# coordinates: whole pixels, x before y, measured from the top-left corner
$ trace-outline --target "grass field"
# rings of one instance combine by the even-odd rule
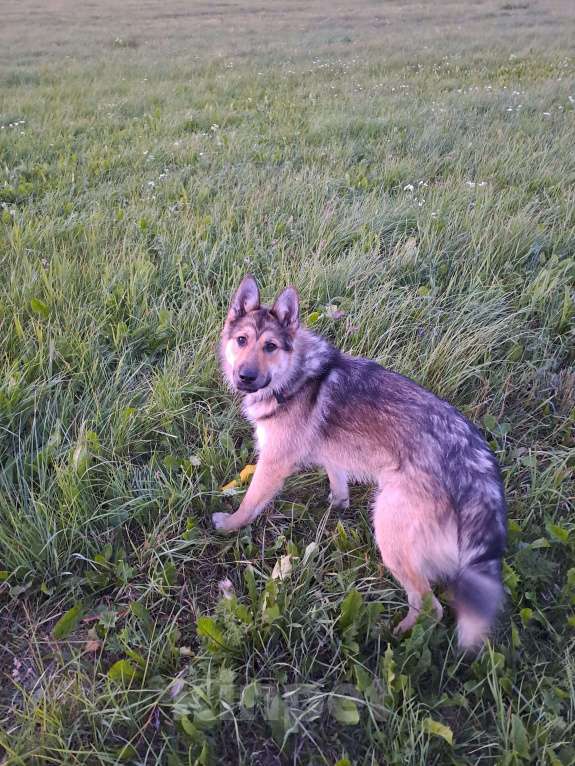
[[[23,0],[0,4],[0,708],[0,761],[4,764],[354,764],[574,764],[575,734],[575,7],[570,0],[270,2],[232,2]],[[230,292],[248,269],[257,276],[268,299],[289,281],[301,290],[304,318],[347,351],[377,359],[449,399],[484,430],[501,462],[509,501],[510,542],[505,564],[507,609],[493,643],[475,662],[457,655],[452,614],[439,625],[424,613],[409,637],[391,635],[406,606],[404,594],[382,568],[370,533],[369,488],[355,488],[350,512],[328,512],[326,478],[310,473],[293,478],[268,513],[240,534],[222,538],[210,529],[211,512],[236,507],[245,488],[237,474],[254,460],[252,436],[233,398],[220,382],[214,350]]]

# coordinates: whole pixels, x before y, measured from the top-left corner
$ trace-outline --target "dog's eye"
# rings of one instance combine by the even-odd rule
[[[244,336],[238,336],[237,338],[237,342],[240,347],[242,347],[246,345],[247,343],[247,338]]]
[[[277,349],[277,345],[274,343],[270,341],[269,341],[265,343],[264,347],[264,351],[267,353],[271,353]]]

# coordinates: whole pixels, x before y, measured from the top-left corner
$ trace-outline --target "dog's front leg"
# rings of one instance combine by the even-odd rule
[[[335,466],[326,464],[325,468],[328,476],[330,487],[330,493],[329,497],[330,505],[333,509],[345,510],[349,508],[350,502],[348,484],[348,478],[346,472]]]
[[[217,530],[228,532],[236,530],[252,522],[262,512],[265,507],[281,489],[284,482],[293,471],[292,463],[271,459],[261,455],[251,482],[246,494],[237,511],[233,514],[221,513],[213,513],[212,518],[213,523]]]

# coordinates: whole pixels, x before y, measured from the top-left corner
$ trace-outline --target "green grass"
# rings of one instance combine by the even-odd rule
[[[573,764],[575,732],[575,217],[573,9],[565,1],[519,3],[309,3],[302,7],[258,2],[223,7],[178,2],[43,6],[24,0],[0,32],[0,573],[0,743],[6,764],[449,764]],[[354,489],[351,510],[340,516],[327,511],[327,484],[319,473],[294,477],[268,513],[239,535],[223,538],[210,529],[211,512],[236,506],[244,490],[220,491],[254,456],[252,435],[218,374],[215,349],[230,292],[249,269],[270,298],[289,281],[301,290],[304,317],[348,352],[365,355],[412,377],[454,403],[484,430],[502,464],[510,511],[510,543],[505,565],[508,607],[493,643],[475,662],[457,656],[452,614],[439,626],[425,614],[409,637],[395,639],[391,631],[406,607],[404,594],[382,568],[372,539],[367,488]]]

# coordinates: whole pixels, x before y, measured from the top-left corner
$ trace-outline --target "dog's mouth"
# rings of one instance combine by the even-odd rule
[[[244,393],[254,393],[268,386],[271,381],[271,375],[267,379],[262,382],[249,382],[237,381],[236,386],[237,390]]]

